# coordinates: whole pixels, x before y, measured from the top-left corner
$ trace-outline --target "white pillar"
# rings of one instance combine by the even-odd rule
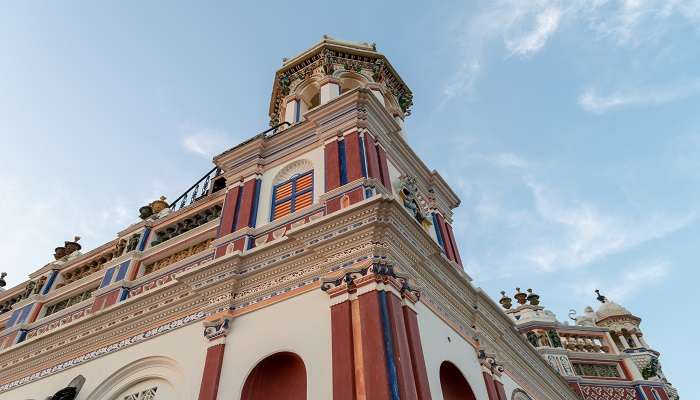
[[[298,122],[298,118],[301,111],[297,109],[300,107],[300,101],[295,98],[297,97],[292,97],[287,100],[285,110],[285,122],[292,124]]]
[[[379,100],[382,105],[385,105],[385,100],[383,95],[379,89],[372,88],[371,90],[373,95]]]
[[[320,90],[320,104],[324,104],[335,98],[339,96],[340,92],[340,88],[339,84],[335,82],[330,81],[322,84]]]
[[[619,332],[621,333],[617,333],[619,340],[621,343],[623,347],[623,350],[629,349],[629,345],[626,338],[623,333]]]
[[[635,345],[635,348],[639,348],[643,347],[638,338],[636,333],[633,333],[629,336],[631,336],[632,340]]]

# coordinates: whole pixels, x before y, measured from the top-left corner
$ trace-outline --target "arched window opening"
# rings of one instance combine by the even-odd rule
[[[272,355],[266,358],[256,365],[249,375],[245,382],[241,395],[241,400],[267,400],[276,399],[299,400],[306,400],[307,396],[306,370],[302,360],[297,354],[286,352],[280,352]]]
[[[341,78],[340,83],[340,93],[342,94],[350,91],[358,87],[362,86],[362,82],[360,80],[353,78],[348,77],[346,78]]]
[[[448,361],[444,361],[440,367],[440,380],[442,392],[444,400],[477,400],[469,384],[458,368],[452,363]]]
[[[320,87],[316,83],[312,83],[305,87],[300,93],[301,105],[300,113],[302,114],[320,105]]]
[[[520,389],[515,389],[512,395],[511,399],[514,400],[532,400],[530,396],[525,392]]]

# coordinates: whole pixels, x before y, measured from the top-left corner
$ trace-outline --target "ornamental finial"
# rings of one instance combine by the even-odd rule
[[[7,275],[7,273],[6,272],[2,272],[1,274],[0,272],[0,288],[5,287],[6,285],[6,281],[4,279]]]
[[[597,293],[597,297],[596,299],[602,303],[603,303],[607,302],[607,298],[605,296],[601,295],[599,290],[597,288],[595,291],[596,295]]]

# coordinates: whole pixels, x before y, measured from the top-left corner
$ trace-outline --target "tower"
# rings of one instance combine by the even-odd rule
[[[169,205],[165,197],[139,208],[140,220],[121,230],[113,241],[83,253],[76,239],[56,249],[55,260],[36,270],[27,281],[0,294],[7,309],[0,317],[0,399],[71,396],[84,400],[330,399],[450,399],[528,400],[577,399],[576,394],[515,328],[515,324],[484,292],[473,286],[463,268],[452,224],[452,212],[460,201],[439,173],[426,167],[407,142],[402,121],[410,114],[411,91],[385,57],[371,44],[346,42],[324,37],[318,44],[283,63],[274,78],[269,114],[272,127],[214,157],[214,167]]]

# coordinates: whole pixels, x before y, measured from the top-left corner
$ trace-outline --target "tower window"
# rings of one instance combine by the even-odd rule
[[[296,211],[309,206],[313,203],[313,171],[309,171],[302,174],[297,175],[286,181],[274,186],[273,191],[271,220],[275,220],[290,214]]]

